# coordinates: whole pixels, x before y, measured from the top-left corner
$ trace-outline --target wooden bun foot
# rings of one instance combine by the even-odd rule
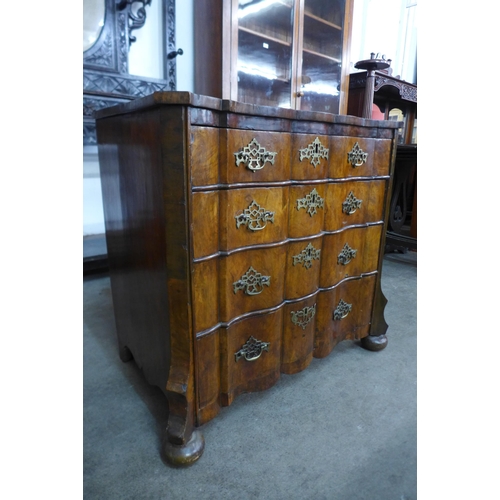
[[[387,345],[388,341],[386,335],[382,334],[383,335],[375,336],[369,335],[361,339],[361,346],[366,349],[372,351],[379,351],[384,349]]]
[[[205,444],[203,435],[200,431],[194,430],[190,439],[185,445],[179,445],[173,444],[166,440],[164,446],[163,453],[164,451],[165,460],[171,465],[175,467],[185,467],[191,465],[200,458],[203,453]]]

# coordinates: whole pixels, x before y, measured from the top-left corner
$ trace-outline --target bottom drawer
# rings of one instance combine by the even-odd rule
[[[368,336],[377,274],[361,278],[344,281],[334,288],[319,294],[317,304],[317,313],[314,352],[313,356],[319,358],[327,356],[339,341],[348,339],[353,340]]]
[[[282,312],[281,308],[274,312],[250,317],[237,322],[226,328],[220,328],[220,352],[221,402],[224,407],[232,403],[235,397],[244,392],[250,392],[264,390],[275,384],[279,378],[280,374],[281,335],[282,329]]]

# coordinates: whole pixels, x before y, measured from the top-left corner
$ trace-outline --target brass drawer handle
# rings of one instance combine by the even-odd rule
[[[345,214],[350,215],[356,212],[357,209],[360,208],[361,204],[363,200],[357,199],[354,195],[352,191],[351,191],[342,205],[342,210]]]
[[[319,260],[320,258],[321,249],[315,249],[313,245],[310,243],[297,255],[293,256],[293,263],[294,267],[297,263],[303,263],[303,267],[307,269],[312,268],[312,260]]]
[[[348,154],[348,163],[350,163],[353,168],[359,167],[366,163],[368,157],[368,153],[364,152],[360,147],[358,142],[356,142],[351,150]]]
[[[235,215],[236,223],[236,227],[238,228],[242,225],[246,225],[249,230],[254,231],[258,231],[264,229],[268,222],[274,223],[274,217],[275,213],[267,210],[263,208],[253,200],[249,207],[239,214]]]
[[[255,295],[260,294],[263,290],[264,285],[270,287],[270,276],[265,276],[258,272],[251,266],[245,274],[237,281],[233,283],[234,293],[236,294],[238,290],[243,290],[245,294],[250,295]]]
[[[291,311],[291,319],[292,323],[304,329],[308,323],[312,320],[315,315],[316,311],[316,304],[312,305],[314,306],[309,307],[305,306],[302,310],[296,311]]]
[[[335,320],[339,320],[343,319],[351,312],[352,308],[352,304],[348,304],[342,299],[340,299],[339,303],[334,311],[333,318]]]
[[[320,158],[328,159],[329,149],[324,147],[317,136],[314,141],[305,148],[299,149],[299,161],[303,161],[304,158],[310,159],[310,163],[315,167],[320,164]]]
[[[255,138],[247,145],[241,151],[234,153],[236,160],[236,166],[239,166],[241,162],[249,169],[254,172],[263,168],[267,162],[274,164],[274,162],[277,152],[270,152],[260,145]]]
[[[260,357],[263,351],[269,351],[270,342],[266,342],[255,339],[252,335],[250,337],[240,350],[235,353],[235,359],[236,363],[240,358],[244,358],[247,361],[254,361]]]
[[[337,263],[341,265],[347,265],[355,256],[356,258],[357,251],[356,249],[352,249],[347,242],[345,244],[341,252],[340,252],[338,256]]]
[[[297,200],[297,210],[304,208],[311,217],[317,213],[317,208],[324,208],[324,200],[319,194],[315,187],[310,193],[303,198]]]

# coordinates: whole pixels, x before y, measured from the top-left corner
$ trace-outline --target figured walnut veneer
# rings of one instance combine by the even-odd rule
[[[383,243],[387,221],[387,196],[391,181],[396,124],[350,117],[253,106],[180,92],[166,92],[100,112],[97,125],[110,272],[119,348],[123,358],[133,356],[149,382],[164,390],[169,402],[169,420],[164,451],[168,460],[176,462],[179,455],[190,458],[190,449],[202,450],[202,436],[193,430],[211,419],[242,392],[263,390],[276,383],[282,373],[295,373],[307,367],[313,357],[326,357],[340,340],[371,338],[378,346],[388,327],[382,317],[386,301],[381,291],[380,282]],[[250,150],[255,160],[262,151],[262,168],[253,169],[243,161]],[[342,210],[346,200],[359,200],[352,214]]]

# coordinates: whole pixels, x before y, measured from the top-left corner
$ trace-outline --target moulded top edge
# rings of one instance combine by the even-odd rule
[[[367,119],[349,115],[343,115],[312,111],[296,110],[285,108],[258,105],[200,95],[185,91],[158,91],[144,97],[96,111],[95,115],[97,119],[141,110],[161,105],[183,105],[238,114],[294,120],[315,121],[327,123],[371,127],[398,128],[402,125],[398,122]]]

